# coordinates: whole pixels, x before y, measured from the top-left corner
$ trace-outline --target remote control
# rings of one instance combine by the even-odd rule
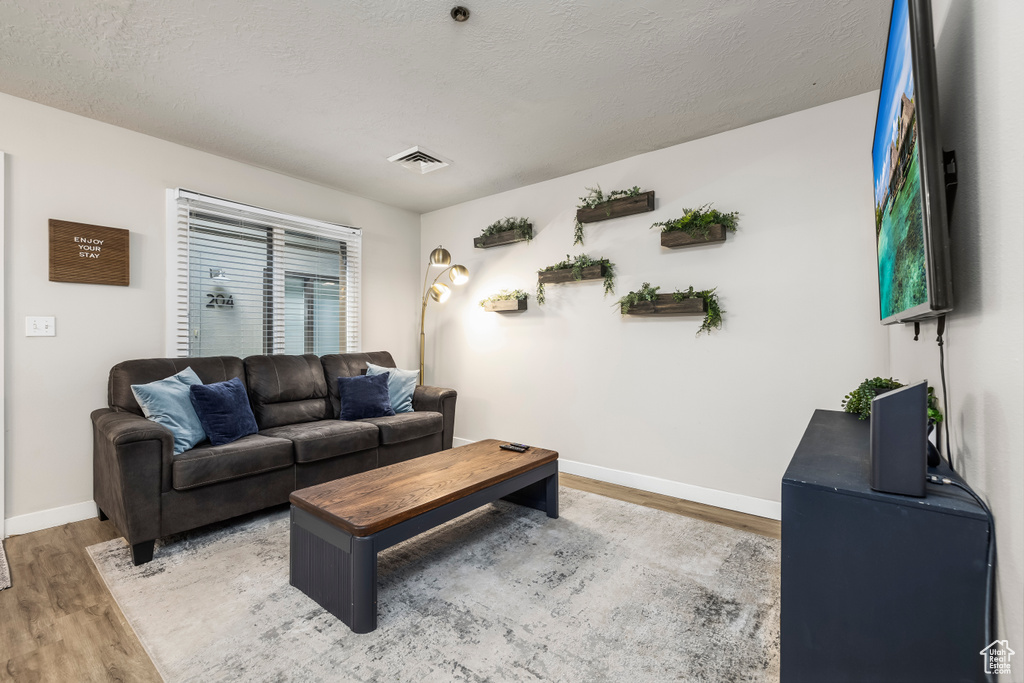
[[[507,444],[503,444],[499,446],[502,449],[516,452],[521,453],[525,452],[529,447],[528,445],[511,442]]]

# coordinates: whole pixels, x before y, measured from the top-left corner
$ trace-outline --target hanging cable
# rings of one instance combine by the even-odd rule
[[[940,370],[941,384],[943,396],[943,421],[944,425],[946,457],[951,471],[956,472],[953,461],[952,444],[950,437],[949,421],[950,421],[949,405],[946,381],[943,337],[945,332],[946,319],[945,315],[938,317],[937,328],[937,343],[940,355]]]

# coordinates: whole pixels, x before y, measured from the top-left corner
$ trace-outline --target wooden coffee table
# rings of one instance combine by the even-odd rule
[[[500,449],[501,440],[485,440],[296,491],[291,494],[290,582],[357,633],[367,633],[377,628],[377,553],[392,546],[500,498],[545,511],[550,518],[558,518],[558,453],[533,446],[521,454]]]

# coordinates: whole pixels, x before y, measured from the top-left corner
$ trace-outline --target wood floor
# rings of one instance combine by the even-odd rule
[[[157,671],[113,599],[84,548],[120,536],[111,523],[92,519],[8,539],[4,542],[12,575],[12,587],[0,593],[0,681],[161,681]],[[562,473],[558,476],[562,485],[771,537],[780,538],[780,522]]]
[[[679,499],[672,497],[608,483],[560,472],[558,481],[561,485],[648,507],[686,516],[777,539],[781,539],[781,522],[734,511]]]
[[[0,593],[0,681],[161,681],[159,675],[107,589],[85,550],[88,546],[120,536],[111,523],[91,519],[4,540],[11,571],[12,587]]]

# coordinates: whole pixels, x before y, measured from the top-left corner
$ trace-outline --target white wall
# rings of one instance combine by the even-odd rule
[[[422,258],[440,242],[471,270],[472,280],[443,306],[432,303],[428,312],[427,382],[456,387],[460,393],[456,433],[459,437],[512,439],[559,450],[561,458],[613,470],[584,469],[592,475],[632,482],[677,482],[661,488],[700,498],[701,487],[733,494],[704,499],[740,509],[778,511],[781,477],[815,407],[839,408],[841,397],[866,377],[883,373],[887,367],[886,336],[877,319],[870,149],[877,94],[868,94],[423,215]],[[598,182],[606,191],[638,185],[657,192],[657,211],[587,226],[586,254],[612,259],[618,270],[616,297],[603,297],[600,282],[548,286],[545,307],[531,299],[526,313],[506,315],[482,312],[477,300],[502,288],[535,289],[537,270],[581,250],[571,247],[576,198]],[[664,289],[718,287],[726,314],[723,330],[695,339],[699,318],[623,319],[613,305],[616,298],[648,281]],[[652,222],[680,216],[683,208],[707,203],[741,213],[739,230],[723,245],[676,250],[662,249]],[[537,235],[533,242],[478,251],[471,240],[490,222],[507,215],[530,217]],[[771,502],[760,506],[743,497]]]
[[[0,94],[0,148],[8,152],[8,208],[5,318],[7,322],[7,406],[6,511],[9,535],[93,513],[90,411],[105,405],[107,374],[112,365],[125,359],[162,356],[165,352],[165,189],[178,186],[259,206],[363,228],[363,349],[389,349],[399,364],[412,368],[416,360],[419,218],[412,213],[9,96]],[[48,282],[48,222],[52,218],[131,229],[131,284],[130,288]],[[25,315],[56,315],[56,338],[26,338],[23,334]]]
[[[0,541],[5,537],[5,521],[3,512],[5,503],[5,447],[4,443],[6,431],[4,419],[6,392],[2,390],[4,386],[4,367],[0,364]],[[0,150],[0,301],[4,301],[4,278],[2,274],[5,267],[5,240],[6,208],[5,204],[6,192],[6,154]],[[6,319],[0,319],[0,358],[5,358],[5,339]]]
[[[996,517],[998,546],[998,584],[1000,633],[1018,653],[1024,641],[1024,364],[1024,137],[1021,126],[1024,98],[1020,85],[1024,80],[1024,46],[1018,32],[1024,21],[1024,5],[1015,2],[985,3],[955,2],[950,5],[937,46],[943,145],[957,152],[959,183],[951,229],[955,311],[947,317],[947,371],[954,458],[960,472],[989,503]],[[938,388],[940,379],[935,323],[923,324],[921,341],[914,343],[912,329],[900,326],[890,329],[891,374],[905,381],[925,379]],[[1014,680],[1020,680],[1024,664],[1013,661]]]

